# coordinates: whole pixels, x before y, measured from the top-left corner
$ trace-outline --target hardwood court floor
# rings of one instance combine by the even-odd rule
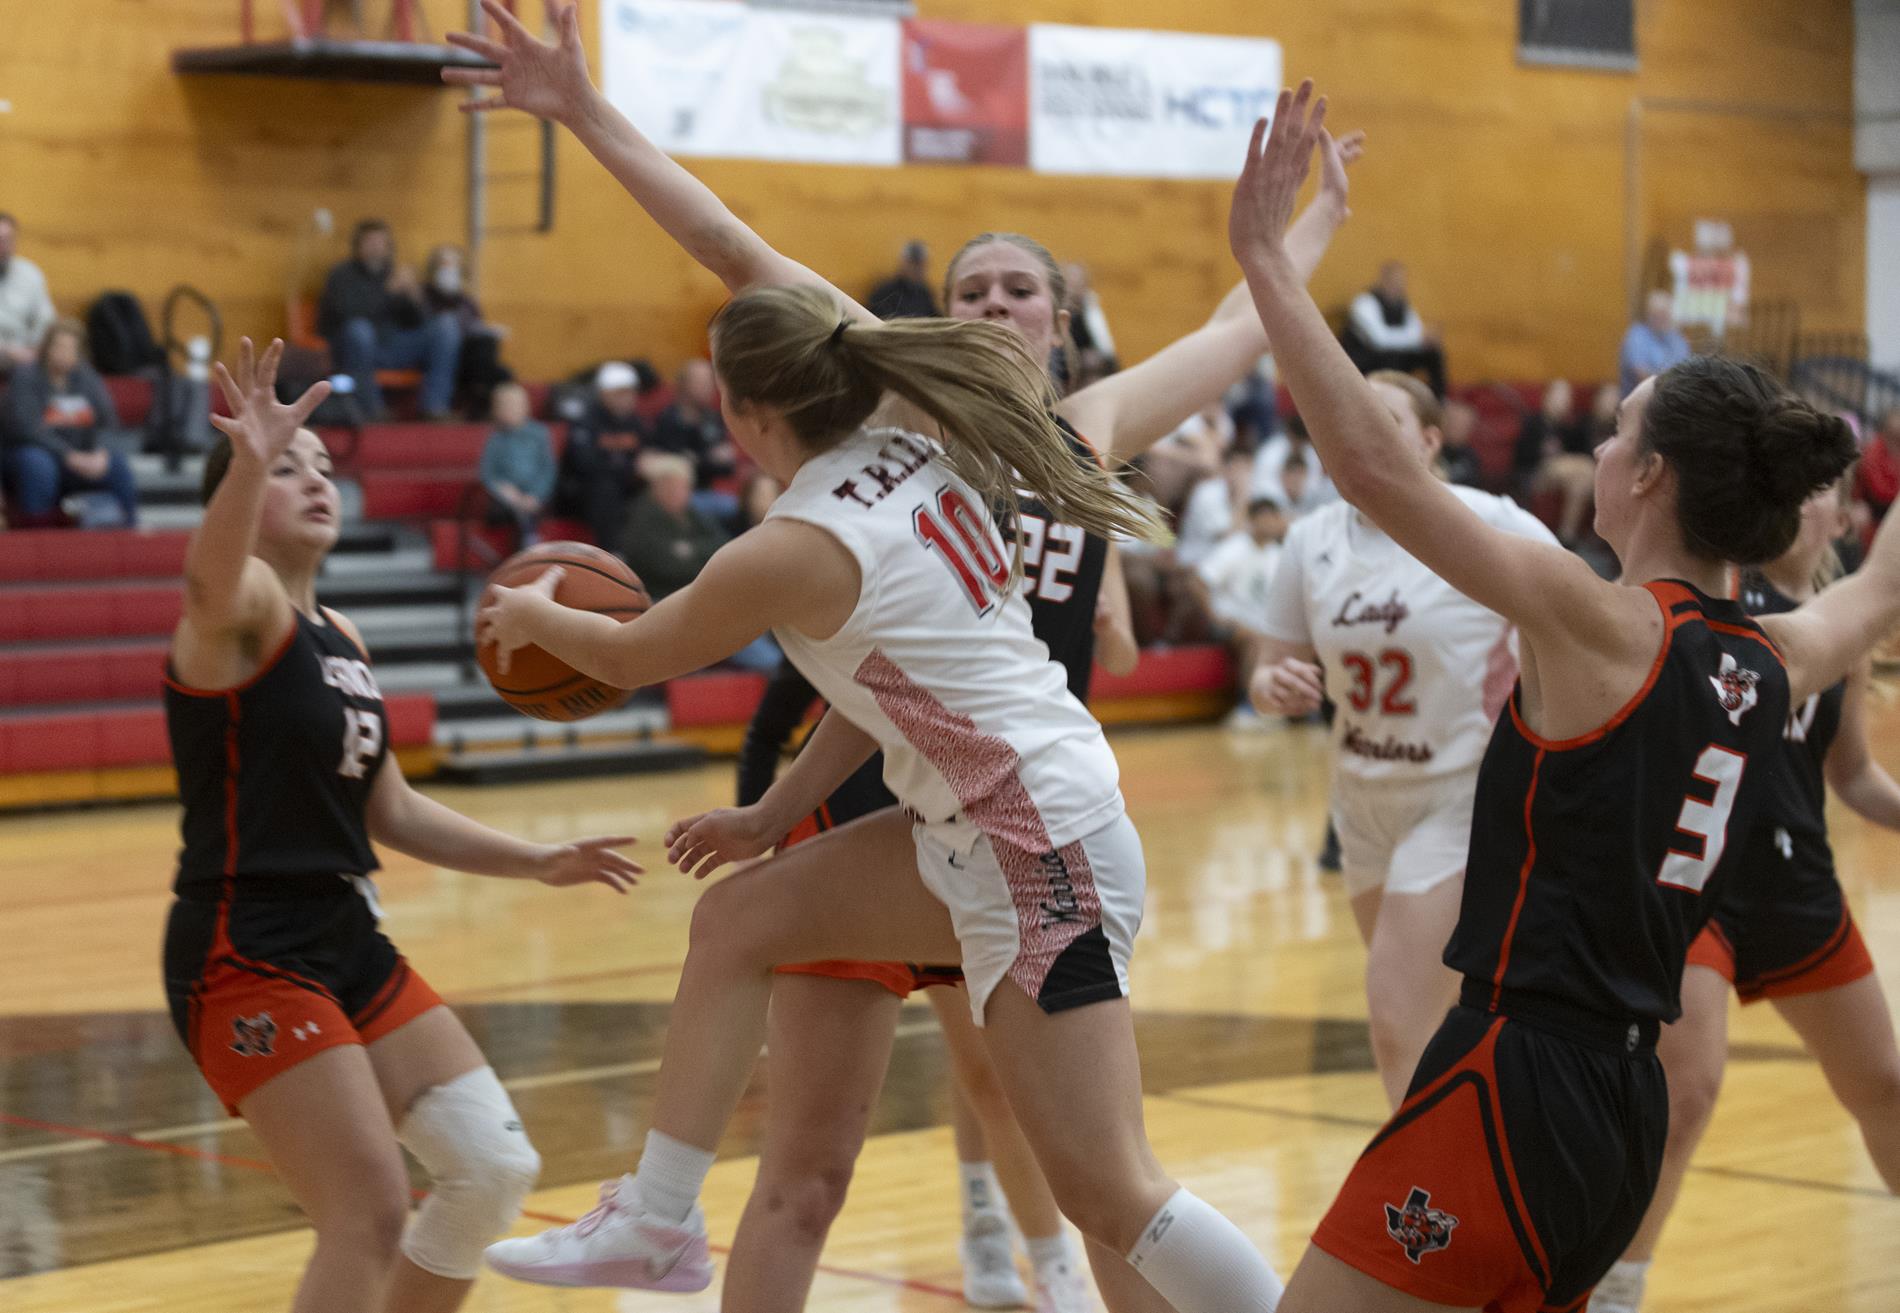
[[[0,1305],[12,1313],[186,1309],[207,1312],[284,1308],[311,1238],[241,1125],[229,1122],[187,1063],[161,1010],[156,953],[176,835],[172,808],[148,807],[0,820]],[[1366,1050],[1359,946],[1338,880],[1314,869],[1325,804],[1323,742],[1308,730],[1241,734],[1199,728],[1118,735],[1126,791],[1150,858],[1151,891],[1134,974],[1152,1134],[1163,1161],[1291,1271],[1312,1226],[1384,1110]],[[596,1182],[634,1161],[696,886],[662,866],[629,898],[459,876],[394,857],[382,880],[390,933],[475,1030],[507,1082],[548,1164],[531,1212],[565,1221],[592,1205]],[[1737,1014],[1727,1088],[1651,1284],[1657,1313],[1872,1313],[1900,1308],[1900,1202],[1887,1197],[1818,1071],[1767,1007]],[[810,1307],[926,1313],[957,1308],[956,1199],[942,1085],[943,1055],[926,1008],[906,1013],[884,1100]],[[729,797],[731,770],[723,764],[672,776],[435,792],[454,807],[537,839],[630,829],[646,838],[646,857],[671,819]],[[1900,961],[1900,838],[1840,815],[1836,846],[1860,921],[1893,986]],[[491,1277],[467,1306],[482,1313],[715,1310],[717,1298],[544,1291]],[[716,1243],[729,1239],[753,1173],[762,1089],[753,1091],[709,1183],[707,1209]],[[1876,719],[1876,751],[1900,770],[1900,711]]]

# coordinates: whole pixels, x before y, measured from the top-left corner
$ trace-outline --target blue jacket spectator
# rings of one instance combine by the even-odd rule
[[[1644,380],[1660,373],[1690,356],[1692,352],[1688,342],[1675,325],[1672,298],[1669,292],[1658,289],[1650,292],[1646,298],[1644,319],[1631,325],[1623,340],[1619,361],[1621,392],[1626,397]]]
[[[462,321],[455,311],[430,312],[413,269],[396,265],[394,240],[387,223],[373,219],[360,222],[353,237],[351,259],[336,266],[329,274],[319,303],[318,330],[329,344],[337,370],[351,376],[366,413],[375,419],[386,411],[376,377],[378,369],[421,369],[424,375],[419,404],[425,419],[447,416],[455,390],[463,333]]]
[[[505,518],[514,523],[519,533],[518,549],[531,546],[538,541],[538,521],[554,491],[557,473],[550,435],[545,426],[529,418],[529,399],[526,389],[515,383],[504,383],[495,390],[492,408],[496,427],[487,440],[481,458],[479,475],[482,485]]]
[[[58,320],[47,334],[36,362],[15,369],[0,420],[0,449],[4,454],[5,473],[23,519],[52,518],[62,498],[73,492],[105,491],[117,505],[125,526],[137,523],[137,487],[127,456],[101,445],[102,432],[120,423],[110,396],[96,371],[84,361],[84,329],[74,320]]]

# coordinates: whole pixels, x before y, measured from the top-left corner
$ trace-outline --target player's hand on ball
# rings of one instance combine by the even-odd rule
[[[451,31],[446,37],[450,44],[491,61],[497,68],[446,67],[442,72],[443,81],[471,88],[494,87],[498,93],[487,99],[471,99],[460,106],[465,112],[516,108],[541,118],[559,121],[584,104],[591,87],[575,5],[546,0],[543,8],[556,37],[552,44],[540,40],[496,0],[483,0],[483,8],[500,33],[499,41],[475,34]]]
[[[560,567],[551,567],[527,584],[516,587],[492,585],[487,603],[476,617],[475,636],[478,647],[492,644],[496,649],[496,670],[507,674],[513,652],[533,642],[532,630],[533,618],[538,609],[553,602],[555,592],[565,573]]]
[[[617,850],[637,842],[631,835],[589,838],[547,848],[535,872],[536,880],[553,887],[566,887],[590,883],[601,883],[623,894],[638,882],[637,878],[645,868]]]
[[[1294,717],[1307,715],[1320,707],[1324,693],[1320,668],[1311,663],[1289,657],[1277,663],[1262,666],[1255,671],[1250,684],[1250,698],[1256,710],[1262,713]]]
[[[760,811],[756,807],[718,809],[677,821],[665,835],[669,859],[682,872],[703,878],[726,863],[758,857],[770,849],[782,836],[769,830]]]

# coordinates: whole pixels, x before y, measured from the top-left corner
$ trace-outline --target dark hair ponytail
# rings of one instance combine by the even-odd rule
[[[1844,422],[1807,404],[1755,365],[1719,357],[1698,355],[1659,375],[1643,417],[1642,445],[1660,454],[1677,473],[1678,515],[1687,547],[1701,557],[1747,565],[1773,560],[1789,549],[1798,531],[1802,505],[1810,494],[1837,481],[1856,456],[1856,443]]]

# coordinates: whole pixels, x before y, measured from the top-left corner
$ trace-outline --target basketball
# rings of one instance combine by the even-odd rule
[[[554,565],[566,571],[555,593],[555,600],[565,606],[589,611],[623,621],[645,612],[652,600],[636,574],[615,555],[588,544],[569,541],[540,544],[509,557],[490,575],[479,606],[488,604],[493,586],[515,587],[530,583]],[[562,722],[577,721],[623,705],[632,694],[583,675],[537,646],[530,645],[514,651],[507,674],[498,673],[494,645],[478,644],[476,657],[491,686],[511,706],[533,718]]]

